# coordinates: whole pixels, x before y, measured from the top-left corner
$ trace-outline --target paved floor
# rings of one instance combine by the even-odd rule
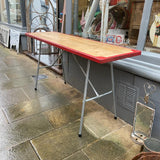
[[[29,58],[23,55],[18,55],[14,52],[0,46],[0,160],[131,160],[140,150],[140,146],[136,144],[131,140],[130,135],[132,130],[131,126],[120,119],[116,120],[113,119],[113,114],[109,112],[95,102],[93,101],[87,103],[85,114],[83,133],[82,139],[77,136],[79,128],[81,109],[82,94],[67,84],[65,85],[61,77],[45,69],[41,70],[41,74],[47,75],[48,79],[39,81],[38,91],[34,91],[34,80],[32,77],[36,71],[36,63]]]

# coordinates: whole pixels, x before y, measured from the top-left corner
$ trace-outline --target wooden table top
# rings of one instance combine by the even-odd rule
[[[117,60],[134,56],[141,55],[141,51],[131,49],[119,46],[109,44],[100,42],[71,35],[69,35],[57,32],[36,32],[32,33],[26,33],[26,35],[30,37],[41,41],[54,46],[58,48],[62,49],[66,51],[80,56],[98,63],[102,63],[101,64]]]

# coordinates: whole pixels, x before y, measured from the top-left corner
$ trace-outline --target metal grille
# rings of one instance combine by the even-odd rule
[[[127,84],[121,83],[123,82],[118,82],[117,85],[116,89],[117,93],[116,91],[117,95],[117,98],[116,103],[117,101],[117,106],[119,106],[129,110],[133,112],[135,111],[135,109],[137,98],[137,88],[133,86]]]

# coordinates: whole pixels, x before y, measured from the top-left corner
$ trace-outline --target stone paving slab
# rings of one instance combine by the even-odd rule
[[[0,55],[1,57],[5,57],[12,56],[10,51],[5,47],[1,45],[0,46]],[[14,53],[15,53],[15,52],[14,51]]]
[[[32,147],[29,141],[25,142],[16,146],[15,146],[8,150],[4,151],[2,151],[0,152],[0,156],[1,160],[39,160],[39,159]]]
[[[58,93],[59,95],[63,95],[65,97],[71,102],[73,103],[77,101],[82,100],[83,95],[81,95],[83,94],[76,89],[74,88],[70,88],[72,89],[65,90]]]
[[[27,85],[23,86],[22,85],[22,89],[27,96],[30,100],[33,99],[39,98],[44,96],[53,94],[54,93],[55,95],[55,92],[53,91],[44,84],[43,83],[39,83],[36,92],[35,89],[35,83],[33,80],[33,82]]]
[[[13,81],[12,80],[8,80],[3,82],[0,80],[0,89],[3,90],[17,88],[23,87],[27,85],[31,85],[35,83],[34,82],[32,78],[30,77],[26,77],[28,78],[23,78],[17,79]]]
[[[57,76],[57,78],[44,80],[43,83],[44,84],[53,91],[57,93],[58,94],[66,95],[64,96],[66,97],[71,100],[72,100],[72,102],[76,101],[80,99],[82,99],[83,96],[82,93],[68,84],[64,84],[64,80],[62,78],[58,78]]]
[[[110,112],[105,109],[103,110],[97,110],[96,112],[92,112],[87,115],[84,119],[84,124],[85,126],[90,132],[92,134],[96,137],[98,138],[102,138],[103,137],[111,132],[119,129],[125,125],[127,124],[125,122],[118,118],[116,121],[114,118],[114,114]]]
[[[0,92],[0,109],[1,107],[5,108],[11,106],[9,105],[17,104],[17,103],[29,100],[29,99],[25,94],[23,90],[19,88],[14,88],[16,89],[3,90],[3,92]]]
[[[22,66],[26,66],[27,64],[33,66],[33,67],[36,66],[37,63],[34,61],[33,61],[26,57],[25,59],[23,54],[14,54],[14,53],[13,51],[13,55],[12,55],[5,57],[2,59],[5,64],[9,67]]]
[[[59,77],[52,79],[54,78],[48,78],[48,79],[44,81],[44,84],[48,86],[51,90],[58,92],[63,92],[61,91],[67,90],[72,88],[70,85],[66,84],[64,84],[64,80],[61,78],[57,78]]]
[[[44,113],[48,118],[50,122],[53,126],[55,128],[59,128],[63,126],[69,124],[67,123],[71,123],[79,119],[80,119],[81,115],[82,104],[82,100],[80,101],[78,101],[74,103],[69,104],[60,108],[59,108],[45,112]],[[89,101],[91,102],[86,103],[85,112],[85,116],[88,116],[86,115],[92,112],[95,112],[99,110],[103,110],[103,108],[95,102],[93,101]]]
[[[125,149],[119,144],[117,144],[110,140],[100,140],[98,141],[94,143],[93,143],[82,151],[86,152],[85,153],[89,158],[89,160],[113,160],[120,156],[123,156],[125,153]]]
[[[15,72],[7,72],[6,74],[9,79],[14,80],[19,78],[30,77],[36,73],[33,71],[29,71],[29,70],[25,72],[22,70],[18,70]]]
[[[13,57],[5,58],[4,60],[5,64],[9,67],[20,66],[24,66],[22,65],[26,63],[26,62],[24,58],[21,58],[21,56],[17,57]]]
[[[140,146],[136,144],[134,144],[131,148],[130,150],[129,148],[123,156],[120,156],[114,160],[132,160],[132,158],[136,156],[138,153],[139,155],[140,150]]]
[[[0,73],[0,82],[5,82],[9,80],[6,74],[4,73]]]
[[[126,150],[131,149],[134,144],[135,144],[132,140],[131,138],[132,128],[129,124],[126,124],[126,125],[117,130],[116,130],[110,134],[103,138],[106,140],[111,140],[116,143],[118,143],[122,145],[123,145],[123,146]],[[137,146],[139,146],[138,144]]]
[[[0,65],[0,73],[6,73],[6,70],[8,70],[8,67],[4,65]]]
[[[52,129],[52,127],[48,120],[41,114],[37,115],[33,116],[35,117],[29,117],[23,120],[21,120],[17,122],[11,124],[5,125],[0,125],[0,151],[2,151],[6,149],[10,148],[19,144],[26,141],[38,136]]]
[[[79,151],[75,153],[67,158],[63,159],[66,160],[89,160],[85,154],[81,151]]]
[[[66,127],[54,130],[47,133],[32,140],[31,141],[32,144],[34,148],[38,154],[41,159],[42,160],[61,160],[66,157],[67,157],[72,154],[86,146],[90,143],[96,140],[93,136],[88,133],[84,128],[83,131],[83,138],[78,137],[79,124],[80,122],[78,121],[71,124]]]
[[[10,72],[14,72],[21,71],[25,72],[29,70],[32,74],[32,72],[35,73],[36,73],[37,66],[33,64],[34,65],[27,64],[29,63],[24,63],[23,65],[15,66],[10,67],[6,65],[3,61],[2,59],[0,62],[0,73],[4,73],[5,71],[5,73]],[[35,63],[36,65],[36,62]]]
[[[5,70],[8,68],[6,64],[4,63],[2,59],[0,59],[0,71]]]
[[[2,66],[0,66],[0,73],[14,72],[17,72],[19,69],[19,67],[8,67],[4,65]],[[8,77],[8,79],[9,79],[9,78]]]
[[[53,95],[49,95],[41,97],[37,99],[32,99],[34,100],[27,101],[20,103],[16,104],[18,105],[13,105],[5,109],[4,108],[4,113],[5,113],[10,123],[25,118],[29,116],[31,116],[44,111],[51,109],[55,109],[55,108],[63,106],[69,103],[69,102],[65,97],[61,96],[57,96],[56,94],[51,94]]]
[[[136,145],[131,139],[130,137],[131,131],[131,126],[129,125],[127,125],[123,127],[113,132],[112,132],[104,138],[96,142],[91,144],[90,146],[86,147],[83,151],[86,153],[90,160],[107,160],[105,159],[112,160],[128,160],[129,156],[130,158],[134,155],[138,154],[140,150],[140,145]],[[130,153],[132,152],[132,154],[130,157]]]
[[[7,125],[8,122],[7,119],[1,109],[0,110],[0,125]]]
[[[23,57],[19,58],[17,57],[5,59],[5,61],[8,61],[3,63],[4,65],[5,63],[3,70],[2,68],[0,72],[5,72],[9,79],[13,80],[19,78],[35,75],[36,74],[37,66],[36,62],[33,61],[26,57],[25,59],[23,54]],[[43,68],[41,71],[40,69],[40,74],[45,72],[45,71]],[[13,61],[15,65],[12,65]]]

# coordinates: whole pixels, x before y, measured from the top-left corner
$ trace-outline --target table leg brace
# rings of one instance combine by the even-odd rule
[[[113,65],[112,61],[110,64],[111,74],[112,90],[103,94],[99,95],[96,95],[96,97],[91,97],[93,98],[86,99],[87,95],[88,82],[89,84],[89,81],[92,87],[92,84],[89,79],[90,64],[90,60],[88,60],[87,65],[87,69],[86,74],[83,74],[86,76],[85,83],[84,91],[83,100],[82,106],[81,117],[79,132],[79,137],[83,136],[82,135],[82,130],[83,122],[84,114],[85,106],[86,102],[102,97],[108,94],[112,93],[113,97],[113,104],[114,114],[114,118],[117,119],[116,106],[115,91],[114,78]],[[97,93],[96,91],[95,93]]]
[[[35,90],[37,90],[38,80],[39,74],[39,70],[44,68],[48,68],[54,66],[59,59],[60,58],[62,57],[63,53],[63,51],[61,51],[57,58],[56,57],[56,61],[55,59],[54,61],[51,65],[45,66],[40,67],[40,63],[41,51],[41,43],[43,42],[40,42],[39,56],[38,59],[37,71],[36,78],[35,86]],[[63,75],[64,79],[65,84],[66,82],[65,75]],[[63,65],[62,63],[62,68],[64,68]]]

